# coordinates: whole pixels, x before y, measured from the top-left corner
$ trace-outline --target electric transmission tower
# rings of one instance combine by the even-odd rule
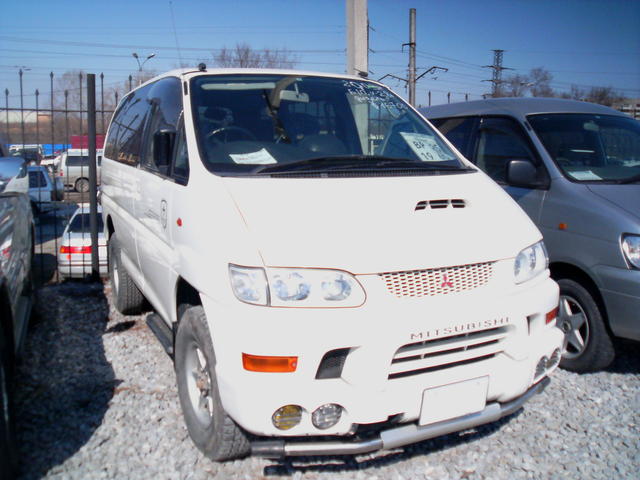
[[[504,67],[502,65],[503,56],[504,50],[494,49],[494,61],[493,65],[487,65],[482,68],[489,68],[493,69],[492,79],[488,80],[482,80],[484,81],[492,83],[492,97],[496,98],[502,96],[502,83],[505,83],[502,79],[502,70],[513,70],[512,68]]]

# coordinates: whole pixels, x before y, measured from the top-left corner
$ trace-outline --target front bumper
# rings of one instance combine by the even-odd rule
[[[617,336],[634,340],[640,340],[640,270],[635,270],[605,266],[598,266],[595,270],[601,288],[601,292],[605,303],[610,326],[613,333]]]
[[[351,440],[339,442],[333,441],[317,442],[301,440],[296,441],[274,440],[260,440],[252,442],[252,455],[270,458],[281,458],[289,456],[340,455],[352,455],[396,448],[455,432],[494,422],[515,412],[522,407],[525,402],[535,395],[542,392],[550,382],[549,378],[544,378],[519,397],[506,403],[493,402],[479,412],[429,425],[419,426],[414,423],[384,430],[372,438]]]
[[[544,321],[546,314],[558,305],[558,285],[549,278],[540,278],[527,285],[506,289],[500,285],[494,290],[478,290],[468,293],[416,299],[396,298],[388,294],[379,278],[359,279],[367,292],[367,300],[362,307],[335,309],[307,309],[258,307],[237,302],[227,305],[202,297],[216,356],[216,372],[222,404],[226,412],[243,428],[257,435],[285,437],[331,435],[349,435],[357,426],[384,422],[394,415],[403,423],[415,422],[421,414],[423,392],[427,389],[481,377],[489,377],[485,404],[508,402],[520,396],[541,378],[534,373],[541,357],[549,357],[562,343],[562,331]],[[478,356],[470,359],[471,349],[459,348],[444,360],[445,367],[419,369],[415,374],[395,376],[392,360],[399,350],[433,335],[439,338],[456,337],[455,332],[446,333],[446,329],[508,317],[508,324],[500,326],[505,335],[499,342],[499,348],[484,356],[484,345],[472,351]],[[250,372],[242,369],[242,353],[272,356],[298,356],[297,371],[290,373],[272,373]],[[316,374],[327,351],[345,348],[350,349],[339,378],[318,379]],[[320,431],[312,424],[311,413],[320,406],[329,403],[336,403],[344,408],[342,419],[332,428]],[[289,431],[278,430],[271,422],[272,414],[283,405],[300,405],[304,411],[301,422]]]

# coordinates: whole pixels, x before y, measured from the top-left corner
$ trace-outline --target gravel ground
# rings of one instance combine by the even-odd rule
[[[172,363],[144,323],[144,317],[122,317],[109,305],[109,286],[69,283],[40,289],[36,312],[39,318],[32,325],[17,383],[18,437],[21,460],[21,478],[120,479],[278,478],[309,479],[481,479],[570,478],[637,479],[640,475],[640,357],[637,343],[620,342],[618,359],[608,371],[585,376],[558,370],[546,391],[526,404],[524,410],[502,421],[462,434],[453,434],[397,450],[343,458],[308,458],[282,462],[253,458],[221,464],[210,462],[192,445],[181,415]]]

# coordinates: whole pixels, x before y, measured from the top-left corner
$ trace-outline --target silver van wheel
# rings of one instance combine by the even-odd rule
[[[75,189],[76,191],[81,193],[85,193],[89,191],[89,181],[85,178],[80,178],[76,180],[75,185]]]
[[[613,343],[605,322],[604,313],[596,300],[597,291],[591,289],[587,283],[583,284],[569,278],[561,278],[557,280],[560,290],[559,310],[556,325],[564,332],[563,351],[560,366],[565,369],[577,372],[597,371],[606,367],[613,361],[615,354]]]
[[[569,295],[561,295],[560,299],[558,317],[558,327],[564,332],[563,349],[563,356],[566,358],[575,358],[583,353],[589,341],[590,332],[585,312],[577,301]]]

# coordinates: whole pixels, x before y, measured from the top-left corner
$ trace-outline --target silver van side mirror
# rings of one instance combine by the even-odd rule
[[[507,183],[512,186],[526,188],[540,188],[545,189],[549,187],[549,180],[544,170],[536,167],[530,160],[522,159],[515,159],[509,161],[507,164]]]

